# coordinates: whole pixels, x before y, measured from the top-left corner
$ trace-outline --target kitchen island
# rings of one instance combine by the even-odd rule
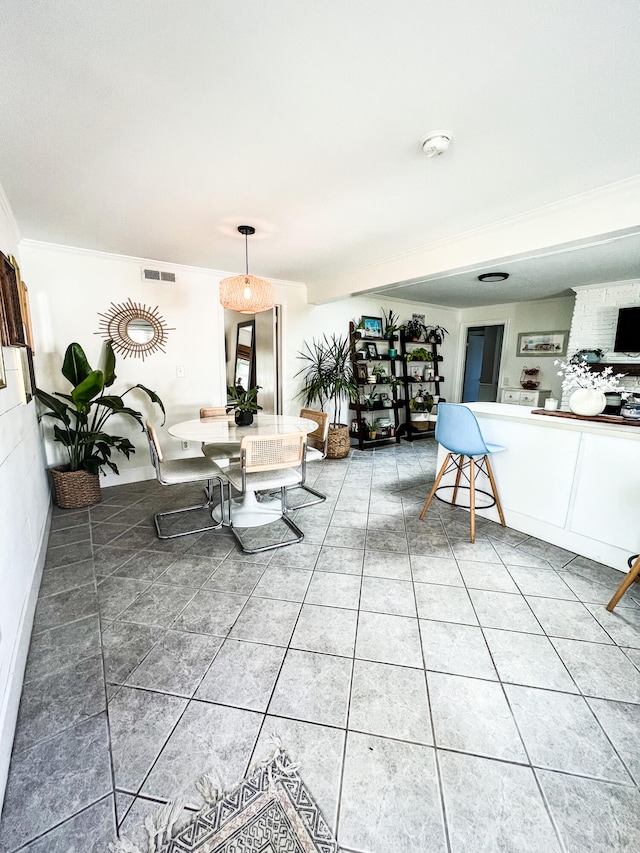
[[[535,415],[529,408],[497,403],[469,403],[469,408],[475,413],[486,441],[505,446],[507,450],[490,456],[507,526],[625,572],[629,555],[640,553],[640,426],[619,425],[588,420]],[[493,508],[477,511],[478,515],[498,522],[497,510]],[[439,447],[438,467],[442,464],[446,451]],[[486,488],[479,480],[478,488]]]

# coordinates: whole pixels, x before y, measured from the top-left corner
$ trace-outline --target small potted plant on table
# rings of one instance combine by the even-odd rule
[[[257,386],[246,391],[240,386],[229,386],[227,390],[228,395],[226,409],[227,413],[234,410],[234,418],[237,426],[249,426],[253,423],[254,415],[263,408],[257,404],[257,396],[261,386]]]

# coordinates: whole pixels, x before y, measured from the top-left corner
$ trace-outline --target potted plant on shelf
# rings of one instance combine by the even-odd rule
[[[297,355],[306,364],[295,376],[302,376],[303,386],[298,395],[304,399],[306,405],[318,404],[323,411],[326,404],[334,418],[329,425],[327,452],[327,458],[343,458],[348,456],[350,450],[349,427],[339,422],[342,406],[345,400],[357,398],[359,389],[351,365],[349,343],[346,338],[333,335],[329,339],[326,334],[320,340],[313,339],[310,346],[307,342],[303,351]]]
[[[427,342],[439,345],[443,344],[444,336],[449,333],[443,326],[427,326],[425,332]]]
[[[257,386],[246,391],[240,386],[229,386],[227,390],[227,400],[226,409],[227,413],[233,410],[235,422],[237,426],[250,426],[253,422],[253,415],[263,408],[257,404],[257,395],[262,386]]]
[[[108,466],[116,475],[120,471],[111,457],[113,451],[123,453],[127,459],[136,449],[128,438],[105,432],[106,423],[113,415],[120,415],[133,419],[143,428],[143,416],[140,412],[126,406],[123,398],[137,387],[165,413],[163,403],[156,393],[140,384],[130,387],[119,396],[103,392],[112,386],[115,380],[115,356],[111,341],[106,341],[103,369],[92,369],[80,344],[73,342],[67,347],[61,370],[64,377],[72,386],[71,394],[56,392],[52,395],[37,388],[35,392],[36,398],[47,410],[42,415],[56,421],[53,428],[54,440],[63,446],[67,462],[50,470],[54,488],[54,501],[61,508],[78,508],[100,502],[101,494],[99,475]]]
[[[408,362],[413,361],[417,361],[432,362],[434,359],[433,353],[429,350],[423,347],[418,347],[409,353],[408,352],[406,357]]]
[[[422,337],[426,332],[427,328],[421,321],[416,318],[413,318],[406,322],[403,327],[405,339],[409,341],[420,341]]]
[[[429,415],[434,404],[433,396],[419,388],[415,396],[409,401],[410,417],[412,423],[418,430],[424,430],[428,428],[429,419]]]
[[[398,321],[398,315],[394,313],[390,308],[387,314],[384,309],[381,309],[383,317],[383,336],[390,341],[394,340],[395,334],[399,330]]]

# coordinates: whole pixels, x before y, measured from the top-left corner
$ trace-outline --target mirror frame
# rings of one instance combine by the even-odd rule
[[[256,386],[255,342],[255,320],[248,320],[237,323],[236,344],[236,348],[234,364],[234,374],[233,381],[236,386],[238,377],[238,361],[249,361],[249,388],[244,389],[247,390]],[[251,343],[250,347],[240,343],[241,330],[251,328]]]
[[[95,333],[112,342],[113,349],[124,357],[130,356],[139,357],[144,361],[145,357],[152,354],[157,350],[164,352],[168,331],[175,330],[167,326],[162,316],[158,313],[157,306],[153,309],[141,303],[135,303],[130,298],[124,303],[112,303],[108,311],[104,313],[98,312],[100,319],[100,330]],[[128,325],[133,320],[142,320],[149,324],[154,331],[150,340],[142,343],[136,342],[128,333]]]

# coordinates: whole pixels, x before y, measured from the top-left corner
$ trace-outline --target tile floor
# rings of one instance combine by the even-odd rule
[[[118,828],[140,844],[144,816],[180,791],[189,791],[200,772],[215,766],[226,786],[241,778],[251,762],[266,755],[274,731],[301,765],[301,773],[335,829],[343,850],[376,853],[506,853],[609,853],[640,850],[640,605],[629,593],[612,615],[603,607],[623,575],[570,553],[489,522],[480,522],[476,544],[468,543],[468,515],[436,501],[423,523],[416,518],[434,475],[435,447],[431,440],[361,453],[313,467],[316,484],[330,496],[325,504],[297,512],[307,537],[302,544],[252,557],[239,551],[229,532],[199,534],[164,543],[155,538],[150,512],[186,500],[185,487],[163,488],[154,482],[105,488],[103,503],[88,511],[55,511],[31,646],[0,835],[2,853],[103,853]]]

